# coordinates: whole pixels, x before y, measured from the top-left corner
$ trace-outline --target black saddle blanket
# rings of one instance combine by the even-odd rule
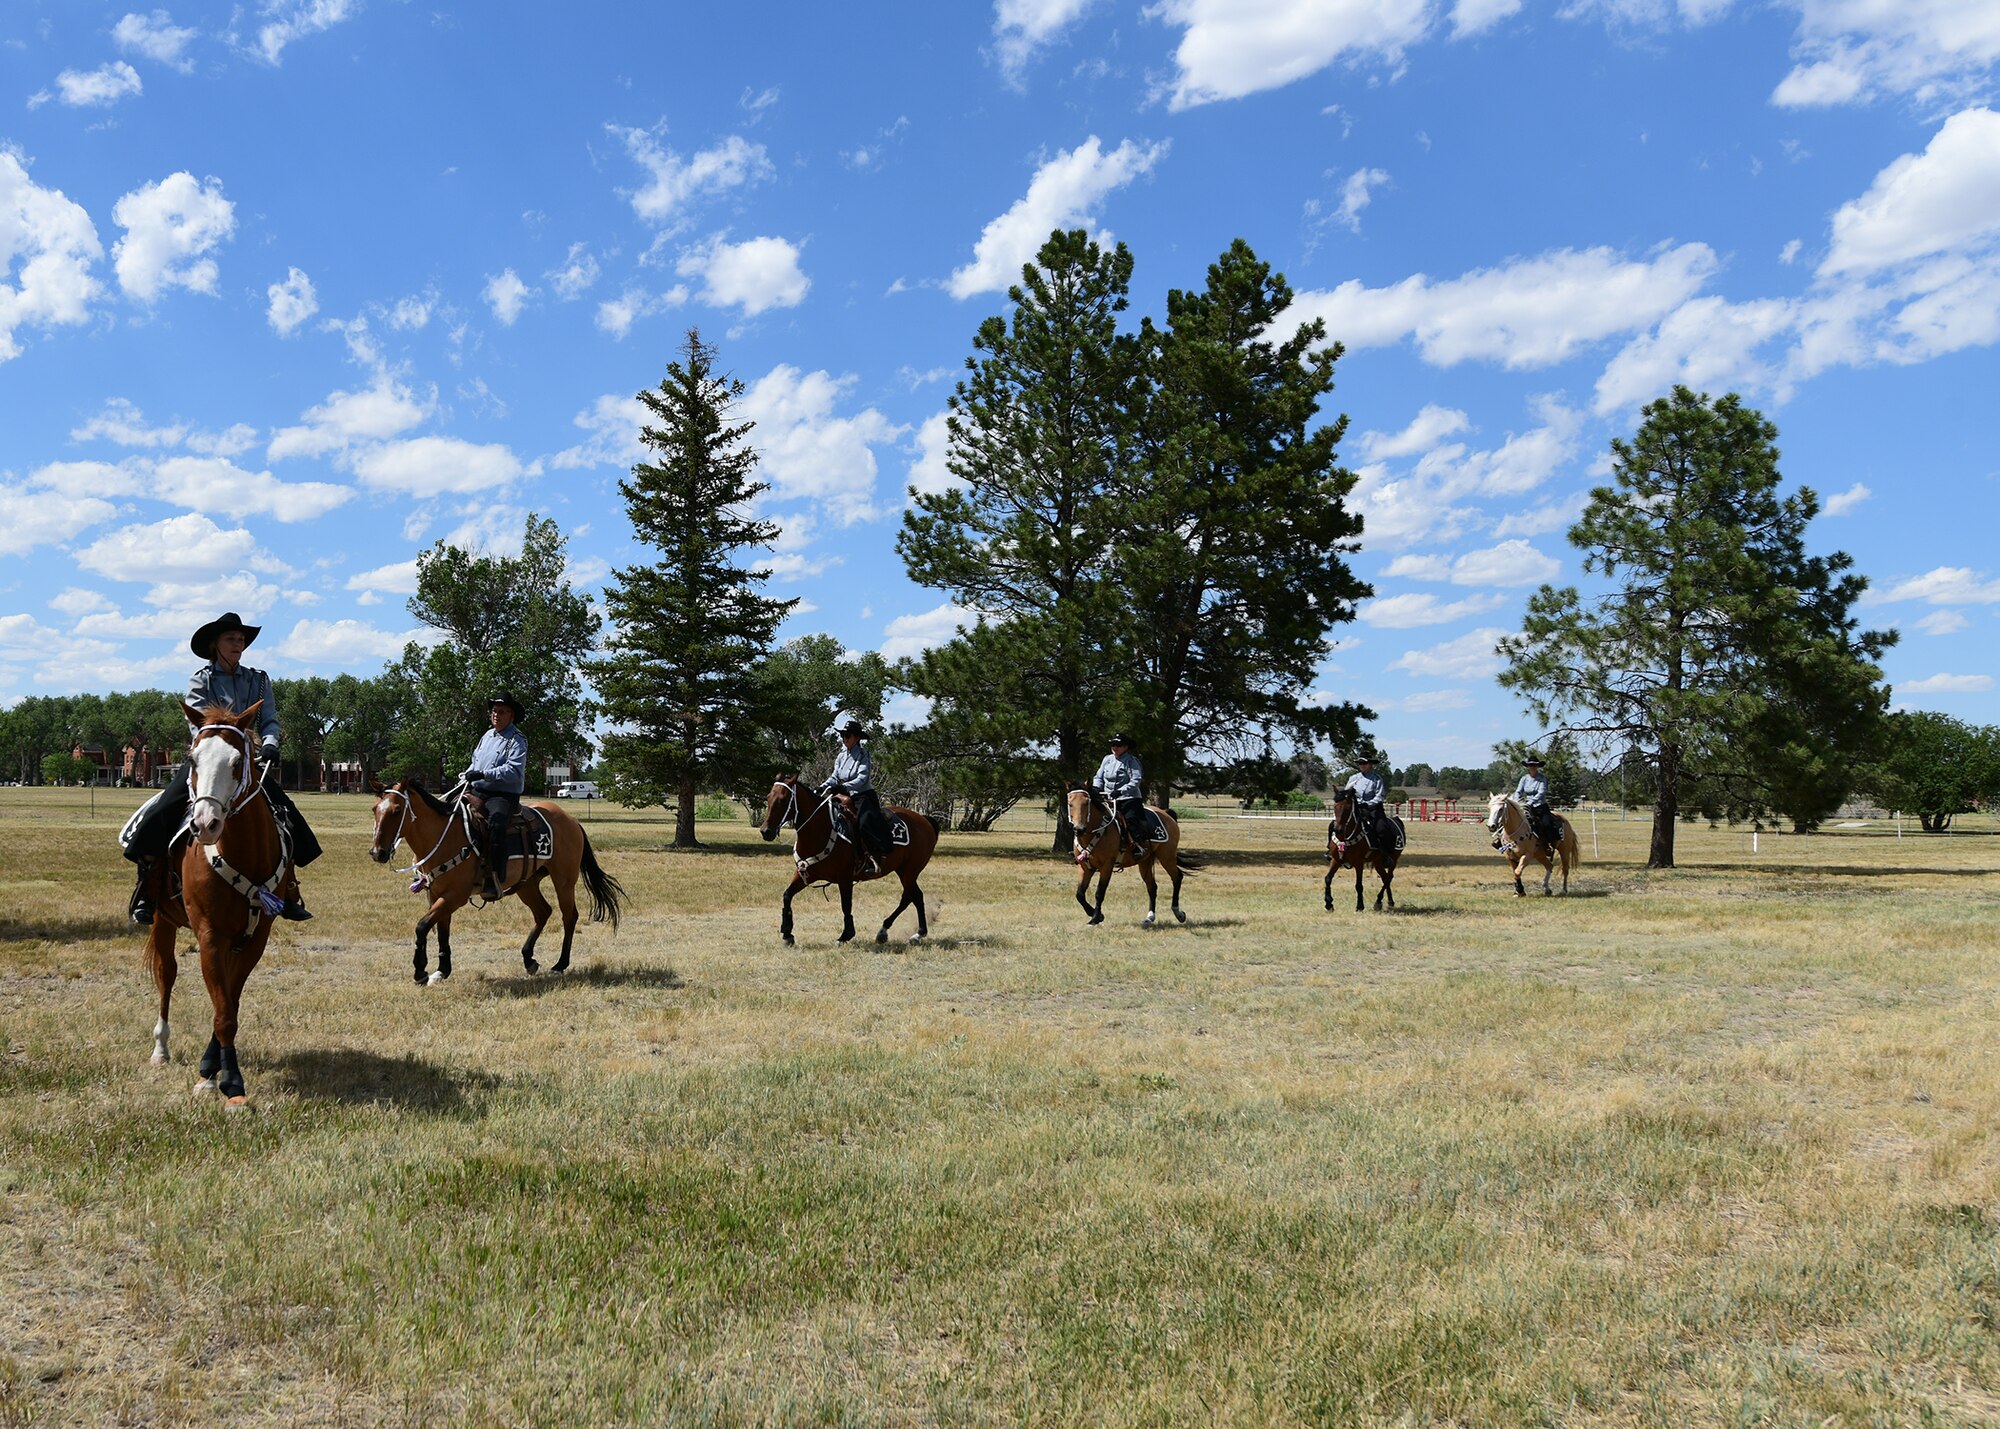
[[[524,856],[545,862],[553,857],[553,838],[552,829],[545,815],[532,807],[524,807],[512,822],[506,836],[507,855],[510,861]]]

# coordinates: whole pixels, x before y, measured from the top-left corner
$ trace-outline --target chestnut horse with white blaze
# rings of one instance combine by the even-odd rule
[[[451,915],[468,903],[479,887],[479,860],[462,800],[448,802],[428,793],[417,780],[403,780],[389,786],[374,781],[374,835],[368,856],[377,863],[388,864],[399,841],[407,843],[417,860],[399,872],[416,874],[410,891],[429,896],[428,909],[415,925],[414,980],[419,985],[440,983],[452,974]],[[547,821],[552,850],[546,861],[532,854],[524,827],[523,848],[497,875],[502,897],[518,897],[534,916],[534,925],[520,951],[525,971],[533,975],[541,969],[532,954],[553,910],[539,885],[545,876],[551,881],[563,918],[563,945],[552,972],[567,971],[579,914],[575,889],[580,878],[589,894],[591,922],[608,920],[617,929],[626,895],[621,885],[599,866],[584,828],[559,805],[540,800],[522,803],[523,814],[532,809]],[[427,942],[432,928],[438,932],[438,969],[428,973]]]
[[[266,947],[290,872],[289,850],[273,804],[262,793],[265,774],[256,760],[261,700],[244,712],[181,706],[195,732],[188,752],[191,839],[180,854],[180,896],[160,900],[147,942],[147,961],[159,992],[159,1017],[154,1032],[153,1064],[169,1062],[169,1009],[177,972],[176,931],[189,927],[197,942],[202,974],[214,1008],[212,1037],[200,1060],[196,1092],[220,1091],[231,1108],[242,1108],[248,1099],[235,1048],[242,989]]]
[[[1118,831],[1112,807],[1100,793],[1088,788],[1071,789],[1066,798],[1066,814],[1074,832],[1073,850],[1079,873],[1075,896],[1093,926],[1103,922],[1102,907],[1109,879],[1116,869],[1137,866],[1148,892],[1149,910],[1143,922],[1147,927],[1156,923],[1157,899],[1156,864],[1165,870],[1172,882],[1171,910],[1180,924],[1188,921],[1179,904],[1183,875],[1194,866],[1179,853],[1180,828],[1177,820],[1162,808],[1146,806],[1165,831],[1165,839],[1148,844],[1142,856],[1134,859]],[[1094,872],[1097,878],[1094,907],[1084,892]]]
[[[918,880],[936,850],[940,829],[928,816],[907,807],[883,804],[884,817],[903,821],[908,839],[879,857],[873,871],[863,871],[862,850],[836,830],[833,814],[834,796],[818,797],[803,786],[797,776],[779,776],[770,791],[760,833],[765,842],[773,841],[784,826],[796,830],[793,848],[794,875],[783,896],[780,936],[788,946],[795,944],[792,902],[797,893],[814,884],[838,885],[844,924],[838,943],[854,940],[853,885],[895,873],[901,883],[902,898],[877,932],[875,943],[887,943],[890,926],[906,908],[914,906],[919,924],[912,943],[928,936],[926,900]],[[846,823],[852,831],[856,820],[850,812]]]
[[[1384,851],[1373,846],[1360,819],[1354,793],[1350,788],[1335,792],[1335,816],[1328,825],[1329,863],[1323,887],[1324,907],[1332,911],[1331,883],[1337,870],[1351,866],[1355,876],[1355,911],[1363,911],[1363,868],[1372,865],[1381,881],[1374,907],[1380,912],[1385,896],[1389,909],[1395,909],[1392,883],[1402,849],[1396,846]],[[1401,834],[1401,820],[1389,817]]]
[[[1521,876],[1532,861],[1539,861],[1544,867],[1543,895],[1550,896],[1554,866],[1559,860],[1562,877],[1562,892],[1567,895],[1570,870],[1580,863],[1580,846],[1574,828],[1565,817],[1552,813],[1559,827],[1560,837],[1553,846],[1532,832],[1526,810],[1512,795],[1500,793],[1492,795],[1485,827],[1492,835],[1492,846],[1506,858],[1513,873],[1516,896],[1526,896]]]

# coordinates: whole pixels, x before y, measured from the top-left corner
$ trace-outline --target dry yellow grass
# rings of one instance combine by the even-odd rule
[[[1319,908],[1321,824],[1190,819],[1189,927],[1139,928],[1144,893],[1131,873],[1115,879],[1103,928],[1087,929],[1035,819],[992,836],[947,836],[926,884],[937,910],[930,944],[834,947],[838,907],[802,897],[797,950],[775,936],[786,859],[743,825],[703,825],[709,852],[670,854],[661,818],[590,805],[591,837],[635,905],[621,933],[587,925],[567,979],[523,977],[516,904],[460,920],[451,984],[414,987],[404,881],[366,862],[362,800],[305,801],[330,850],[308,881],[318,922],[281,930],[246,993],[241,1046],[254,1109],[238,1117],[190,1096],[191,1066],[147,1067],[154,1000],[121,913],[128,881],[110,841],[131,797],[5,789],[0,808],[0,1423],[876,1422],[1794,1424],[2000,1421],[2000,1075],[1992,1055],[2000,976],[2000,836],[1885,838],[1879,826],[1810,839],[1684,829],[1684,869],[1647,874],[1643,823],[1603,816],[1570,900],[1513,899],[1504,866],[1470,827],[1416,826],[1391,915]],[[174,1031],[182,1059],[207,1040],[207,1002],[186,949]],[[857,895],[864,938],[890,906],[879,886]]]

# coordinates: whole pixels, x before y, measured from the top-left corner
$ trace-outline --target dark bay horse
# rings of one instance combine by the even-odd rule
[[[854,884],[894,873],[901,882],[902,898],[877,932],[875,942],[886,944],[890,927],[905,908],[914,905],[919,926],[912,942],[926,937],[928,932],[925,897],[918,880],[937,848],[939,827],[917,810],[886,804],[881,807],[885,817],[902,819],[908,830],[908,843],[896,846],[879,858],[875,872],[861,872],[861,851],[848,839],[835,834],[831,796],[822,799],[804,788],[797,776],[780,776],[771,788],[760,833],[766,842],[774,840],[781,829],[788,826],[797,831],[793,847],[794,875],[783,896],[781,934],[786,945],[794,945],[793,898],[812,883],[836,884],[840,891],[843,920],[840,944],[856,937],[852,903]]]
[[[452,974],[450,927],[453,913],[468,903],[479,887],[479,864],[462,801],[446,802],[426,791],[418,781],[406,780],[387,786],[375,781],[374,834],[369,856],[377,863],[389,864],[399,840],[407,843],[417,860],[403,871],[417,874],[410,889],[429,896],[429,907],[415,925],[414,979],[419,985],[441,982]],[[521,949],[524,970],[532,975],[540,970],[533,952],[553,910],[539,887],[544,877],[552,882],[563,920],[563,949],[552,971],[560,973],[568,969],[579,914],[575,889],[580,877],[589,895],[591,922],[607,920],[617,929],[626,896],[622,886],[599,866],[584,828],[558,805],[540,800],[522,803],[523,813],[532,808],[547,820],[553,848],[546,861],[532,855],[527,833],[522,854],[513,857],[499,878],[502,897],[516,896],[534,915],[534,925]],[[427,943],[431,929],[438,931],[438,971],[427,973]]]
[[[1090,788],[1071,789],[1066,798],[1067,817],[1075,833],[1073,848],[1079,873],[1075,896],[1094,927],[1103,921],[1102,907],[1109,879],[1116,869],[1137,866],[1146,887],[1150,906],[1143,925],[1155,924],[1157,913],[1157,884],[1154,871],[1155,863],[1165,870],[1172,882],[1171,909],[1177,921],[1185,924],[1188,918],[1179,905],[1183,874],[1193,867],[1179,856],[1179,822],[1163,809],[1148,806],[1166,832],[1165,840],[1149,844],[1141,857],[1133,859],[1117,829],[1109,802]],[[1085,890],[1093,874],[1098,878],[1094,906],[1086,897]]]
[[[1335,815],[1328,825],[1328,866],[1323,889],[1325,909],[1332,910],[1331,884],[1335,873],[1343,867],[1353,867],[1355,878],[1355,911],[1363,911],[1363,868],[1372,865],[1381,883],[1374,905],[1379,912],[1386,896],[1389,909],[1396,907],[1392,887],[1394,873],[1402,851],[1399,846],[1385,851],[1374,848],[1360,818],[1353,790],[1343,789],[1335,793]],[[1400,843],[1401,821],[1390,817],[1398,830]]]
[[[196,731],[189,749],[190,821],[193,837],[180,854],[181,889],[178,898],[159,898],[147,945],[147,961],[160,995],[152,1061],[157,1066],[169,1062],[169,1009],[177,972],[176,932],[189,927],[197,942],[202,974],[214,1008],[212,1037],[200,1060],[196,1092],[220,1091],[231,1108],[242,1108],[248,1100],[235,1046],[243,987],[264,952],[291,868],[287,842],[271,802],[262,795],[262,772],[255,757],[261,701],[240,714],[219,707],[200,712],[184,703],[181,708]]]
[[[1564,816],[1555,815],[1560,837],[1553,846],[1531,832],[1526,811],[1512,795],[1502,793],[1491,796],[1486,827],[1492,835],[1492,844],[1507,860],[1514,877],[1516,896],[1526,896],[1522,876],[1531,861],[1539,861],[1544,867],[1543,895],[1550,896],[1554,866],[1560,862],[1563,894],[1567,895],[1570,870],[1580,863],[1580,847],[1574,828]]]

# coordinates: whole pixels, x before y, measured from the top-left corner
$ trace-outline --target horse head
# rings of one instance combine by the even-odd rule
[[[764,841],[772,842],[787,823],[797,828],[803,817],[799,797],[799,776],[780,774],[775,780],[768,796],[766,813],[759,830]]]
[[[1487,831],[1498,834],[1501,830],[1508,810],[1513,804],[1512,797],[1505,793],[1496,793],[1490,797],[1489,811],[1485,824]]]
[[[371,860],[379,864],[389,863],[398,842],[402,837],[410,816],[410,795],[402,782],[386,786],[379,780],[371,781],[371,790],[377,797],[372,809],[373,835],[368,853]]]
[[[183,713],[196,728],[189,750],[190,821],[196,837],[210,845],[220,838],[224,824],[257,783],[252,752],[262,701],[239,713],[220,707],[198,710],[183,702]]]
[[[1081,832],[1089,829],[1092,825],[1092,816],[1095,805],[1095,796],[1092,790],[1085,788],[1077,788],[1069,791],[1066,796],[1066,813],[1068,821],[1074,830]]]

